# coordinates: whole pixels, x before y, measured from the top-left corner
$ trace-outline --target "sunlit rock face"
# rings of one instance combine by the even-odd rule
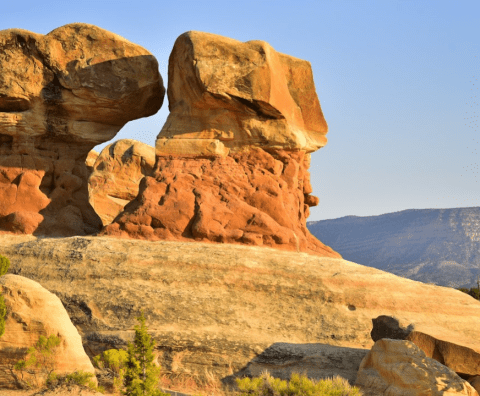
[[[176,41],[169,60],[169,78],[168,93],[170,114],[157,140],[158,153],[182,152],[178,146],[188,142],[171,141],[164,151],[164,138],[183,139],[209,139],[221,141],[222,145],[234,151],[249,145],[269,149],[301,150],[312,152],[324,146],[327,141],[325,136],[328,130],[315,89],[310,62],[276,52],[269,44],[263,41],[242,42],[218,35],[194,31],[190,31],[181,35]],[[201,153],[191,152],[196,155]]]
[[[153,173],[141,181],[138,195],[102,233],[106,235],[153,240],[189,240],[269,246],[285,250],[303,251],[331,257],[341,256],[312,236],[306,228],[306,219],[309,215],[309,208],[318,204],[318,198],[313,196],[309,173],[310,153],[325,145],[327,128],[315,89],[309,62],[278,53],[268,43],[257,41],[244,43],[221,36],[199,32],[188,32],[177,38],[169,60],[169,78],[168,93],[170,114],[156,141],[156,161]]]
[[[139,141],[128,139],[121,139],[105,147],[96,159],[92,167],[92,173],[89,179],[89,201],[94,209],[101,219],[104,225],[110,224],[115,217],[121,212],[126,204],[135,199],[138,193],[140,180],[146,175],[150,175],[153,169],[155,162],[155,148]]]
[[[0,152],[0,229],[13,232],[53,235],[82,235],[97,232],[103,224],[88,202],[86,157],[93,147],[113,138],[126,122],[155,114],[161,106],[165,92],[156,59],[145,49],[117,35],[91,25],[76,23],[63,26],[45,35],[18,29],[0,31]]]

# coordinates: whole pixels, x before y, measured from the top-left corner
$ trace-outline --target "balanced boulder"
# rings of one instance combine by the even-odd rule
[[[62,236],[91,234],[100,230],[102,223],[88,201],[87,170],[85,163],[88,154],[93,147],[113,138],[126,122],[155,114],[161,106],[165,92],[156,59],[145,49],[117,35],[88,24],[74,23],[58,28],[46,35],[42,35],[19,29],[0,30],[0,151],[0,230],[21,233]]]
[[[188,32],[177,38],[169,60],[169,78],[168,93],[170,114],[156,141],[156,163],[152,174],[141,181],[138,196],[102,233],[106,235],[153,240],[189,240],[269,246],[286,250],[301,251],[332,257],[341,256],[313,237],[306,228],[306,219],[310,214],[309,207],[318,205],[319,199],[312,195],[309,169],[310,153],[326,145],[327,127],[315,89],[310,63],[275,51],[269,44],[260,41],[242,42],[209,33]]]

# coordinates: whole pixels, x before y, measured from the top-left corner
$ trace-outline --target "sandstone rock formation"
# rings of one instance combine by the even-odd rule
[[[395,318],[387,316],[381,316],[372,320],[373,324],[373,329],[371,333],[373,342],[383,338],[406,340],[411,341],[423,351],[427,357],[432,358],[454,371],[463,378],[480,375],[480,351],[476,351],[463,345],[461,341],[457,343],[450,342],[440,334],[435,337],[427,333],[414,330],[415,326],[411,324],[406,328],[402,328],[399,323]]]
[[[406,395],[417,396],[429,395],[433,396],[452,395],[478,396],[476,390],[466,381],[462,379],[452,370],[433,359],[427,357],[423,351],[410,341],[388,339],[384,338],[376,342],[370,351],[362,361],[355,384],[364,392],[365,396],[383,395],[396,396],[402,396]]]
[[[94,150],[91,150],[88,154],[86,159],[85,164],[87,168],[87,172],[88,176],[89,177],[93,171],[93,167],[97,158],[98,158],[99,154],[99,153]]]
[[[476,391],[480,394],[480,376],[474,376],[470,378],[469,377],[468,381]]]
[[[1,235],[2,254],[10,258],[12,271],[40,282],[60,298],[82,336],[87,354],[93,356],[106,349],[124,347],[132,339],[136,316],[144,308],[148,327],[157,342],[160,364],[173,375],[188,375],[206,378],[205,369],[221,378],[243,371],[249,363],[252,371],[267,364],[264,359],[254,360],[272,346],[281,352],[281,359],[271,360],[275,372],[304,371],[332,374],[336,358],[340,364],[338,374],[351,378],[363,350],[367,353],[373,344],[371,337],[372,319],[382,315],[396,316],[402,325],[415,323],[415,330],[479,351],[480,302],[457,290],[415,282],[382,271],[343,260],[266,248],[240,245],[131,240],[103,237],[76,237],[59,239],[24,236]],[[302,344],[315,344],[310,354]],[[318,370],[311,367],[311,361],[322,365]],[[351,365],[346,364],[351,347]]]
[[[146,50],[112,33],[91,25],[76,23],[58,28],[46,35],[37,34],[19,29],[2,30],[0,34],[0,157],[0,229],[12,232],[45,235],[83,235],[97,232],[103,225],[88,202],[87,170],[85,164],[86,156],[94,146],[113,138],[123,125],[131,120],[155,114],[162,105],[164,90],[156,59]]]
[[[209,143],[235,150],[252,145],[268,149],[301,150],[312,152],[324,146],[327,141],[325,136],[328,130],[315,89],[310,62],[276,52],[268,43],[261,41],[243,42],[213,34],[191,31],[178,36],[169,59],[169,76],[168,93],[170,114],[157,140],[157,154],[189,154],[190,144],[202,147]],[[195,148],[191,154],[198,156],[200,150]],[[189,139],[184,142],[175,139]]]
[[[15,388],[20,385],[17,379],[20,375],[15,376],[12,367],[18,361],[25,358],[25,353],[29,347],[33,346],[41,335],[45,336],[56,335],[61,339],[61,343],[55,355],[55,373],[60,374],[68,374],[77,370],[95,373],[94,369],[83,348],[81,337],[71,321],[59,298],[34,281],[17,275],[8,274],[0,278],[0,292],[4,297],[7,309],[7,314],[5,320],[5,333],[0,339],[0,388]],[[36,368],[38,379],[42,379],[43,372]]]
[[[92,173],[89,180],[89,201],[92,206],[101,219],[104,225],[110,224],[115,217],[121,212],[126,204],[135,199],[138,193],[140,180],[145,176],[152,172],[155,162],[155,148],[139,141],[127,139],[121,139],[105,147],[97,158],[93,166]]]
[[[327,127],[315,90],[310,63],[276,52],[267,43],[259,41],[241,42],[212,34],[197,32],[188,32],[177,38],[169,60],[169,82],[168,91],[170,114],[156,141],[156,165],[152,175],[142,180],[138,195],[102,234],[107,235],[154,240],[194,240],[269,246],[286,250],[303,251],[331,257],[341,256],[311,236],[306,227],[310,206],[318,205],[319,199],[311,195],[312,189],[309,172],[310,154],[326,144]]]

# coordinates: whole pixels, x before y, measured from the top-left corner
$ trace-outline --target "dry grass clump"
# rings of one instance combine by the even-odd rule
[[[272,377],[268,372],[264,372],[260,377],[249,379],[251,378],[236,379],[237,385],[241,392],[240,396],[362,396],[362,392],[356,387],[352,387],[347,380],[339,376],[318,381],[311,380],[305,375],[300,375],[294,372],[291,376],[290,381],[287,381]]]

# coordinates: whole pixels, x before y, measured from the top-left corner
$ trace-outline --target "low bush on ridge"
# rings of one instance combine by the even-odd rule
[[[353,387],[344,379],[339,376],[329,379],[317,381],[311,380],[305,375],[301,375],[293,373],[289,381],[273,378],[267,371],[260,376],[261,377],[236,379],[237,385],[240,391],[241,396],[332,396],[362,396],[362,392],[357,387]]]

